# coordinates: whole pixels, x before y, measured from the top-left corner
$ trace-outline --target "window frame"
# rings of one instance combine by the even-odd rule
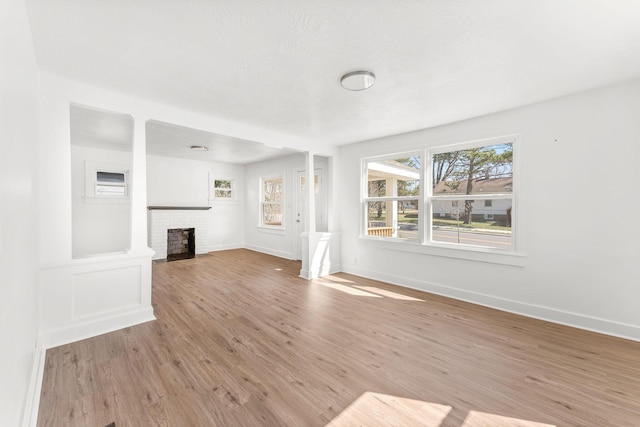
[[[227,202],[236,201],[237,199],[236,180],[231,178],[223,178],[219,175],[215,174],[209,174],[209,200],[217,202]],[[222,187],[216,187],[215,184],[216,181],[228,181],[231,186],[230,188]],[[231,195],[230,197],[222,197],[216,195],[216,191],[229,191]]]
[[[418,173],[418,177],[420,188],[418,195],[406,196],[391,195],[379,196],[369,196],[368,167],[369,163],[373,163],[400,158],[415,156],[419,156],[422,164],[424,160],[424,150],[412,150],[398,153],[373,157],[362,159],[362,185],[361,194],[363,214],[362,214],[361,237],[377,239],[390,239],[410,244],[418,244],[421,242],[422,228],[422,216],[421,212],[425,207],[423,200],[424,198],[423,194],[424,188],[423,182],[422,165]],[[392,224],[392,237],[387,237],[369,235],[369,231],[368,204],[378,202],[389,202],[396,203],[404,201],[414,201],[416,199],[418,203],[418,239],[413,239],[403,238],[397,236],[399,230],[397,224]]]
[[[446,144],[363,158],[361,160],[361,191],[360,238],[389,249],[410,252],[518,266],[525,266],[525,257],[521,236],[522,214],[518,208],[522,194],[519,183],[522,172],[518,157],[518,135],[507,135],[459,143]],[[422,204],[419,214],[419,237],[417,241],[367,235],[367,203],[370,199],[367,192],[367,164],[372,161],[402,157],[414,153],[419,153],[422,159],[420,172],[421,176],[420,200]],[[433,155],[436,154],[508,143],[512,144],[513,157],[512,162],[512,193],[496,193],[484,195],[450,195],[433,197]],[[433,202],[444,198],[481,200],[511,199],[511,228],[512,244],[510,249],[502,249],[472,245],[434,241],[432,237],[433,223]]]
[[[285,230],[285,183],[284,174],[277,174],[265,176],[259,178],[259,192],[258,227],[269,230]],[[264,186],[265,182],[273,180],[281,180],[281,200],[278,202],[265,202]],[[273,205],[280,205],[281,220],[280,225],[266,224],[264,221],[264,207],[266,204]]]
[[[85,185],[84,202],[92,204],[129,203],[130,197],[130,177],[129,168],[123,165],[107,164],[85,161]],[[96,190],[99,183],[98,176],[99,173],[105,173],[122,174],[124,177],[124,182],[122,186],[124,189],[124,194],[117,194],[101,193]]]

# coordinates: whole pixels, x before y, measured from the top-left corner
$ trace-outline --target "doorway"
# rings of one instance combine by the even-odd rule
[[[302,259],[302,249],[301,234],[305,231],[306,187],[306,171],[296,171],[295,192],[295,235],[296,248],[295,253],[297,261]],[[315,217],[316,225],[316,231],[320,232],[324,232],[328,231],[327,187],[326,183],[325,167],[319,167],[314,170]]]

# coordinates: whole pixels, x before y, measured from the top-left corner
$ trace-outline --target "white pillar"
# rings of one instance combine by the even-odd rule
[[[132,155],[132,170],[130,174],[131,219],[131,245],[128,254],[153,255],[153,251],[148,247],[147,236],[147,208],[146,195],[147,191],[146,178],[146,123],[147,119],[142,117],[134,117],[134,124]]]
[[[316,233],[315,197],[315,193],[314,189],[315,185],[315,179],[314,154],[310,151],[306,153],[306,168],[305,179],[306,183],[305,190],[306,207],[305,218],[305,232],[310,233]]]
[[[41,209],[39,213],[40,221],[41,262],[45,264],[53,264],[61,262],[68,262],[72,257],[72,193],[71,170],[70,119],[70,105],[69,100],[43,92],[40,98],[39,113],[39,185],[41,189],[39,196]]]

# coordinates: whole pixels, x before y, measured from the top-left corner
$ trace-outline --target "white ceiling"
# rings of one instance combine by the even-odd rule
[[[336,144],[341,144],[443,124],[640,77],[640,0],[174,0],[27,0],[40,70],[187,110],[245,123],[280,134]],[[343,73],[362,68],[375,72],[378,80],[369,91],[347,92],[338,84]]]
[[[146,128],[147,144],[147,153],[157,155],[205,161],[214,161],[235,164],[247,164],[293,154],[298,151],[285,148],[276,148],[267,146],[259,142],[249,141],[222,135],[215,134],[151,120],[147,124]],[[206,146],[209,151],[194,151],[191,146]]]
[[[130,115],[99,110],[78,105],[72,104],[70,107],[70,141],[72,145],[124,151],[132,151],[133,132],[133,121]]]
[[[242,165],[297,153],[291,149],[270,147],[258,142],[245,140],[183,127],[158,121],[151,120],[146,123],[146,150],[147,154],[196,160],[221,162]],[[73,104],[70,108],[70,139],[72,145],[132,152],[133,128],[133,121],[131,116],[125,114],[110,112]],[[209,151],[198,151],[191,149],[191,146],[205,146]]]

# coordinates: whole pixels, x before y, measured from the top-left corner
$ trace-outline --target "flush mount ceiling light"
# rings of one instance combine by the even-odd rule
[[[208,147],[200,145],[194,145],[190,147],[190,148],[195,151],[208,151]]]
[[[353,91],[359,91],[367,89],[371,87],[375,82],[375,75],[373,72],[362,70],[350,72],[342,76],[341,82],[342,87],[348,90]]]

